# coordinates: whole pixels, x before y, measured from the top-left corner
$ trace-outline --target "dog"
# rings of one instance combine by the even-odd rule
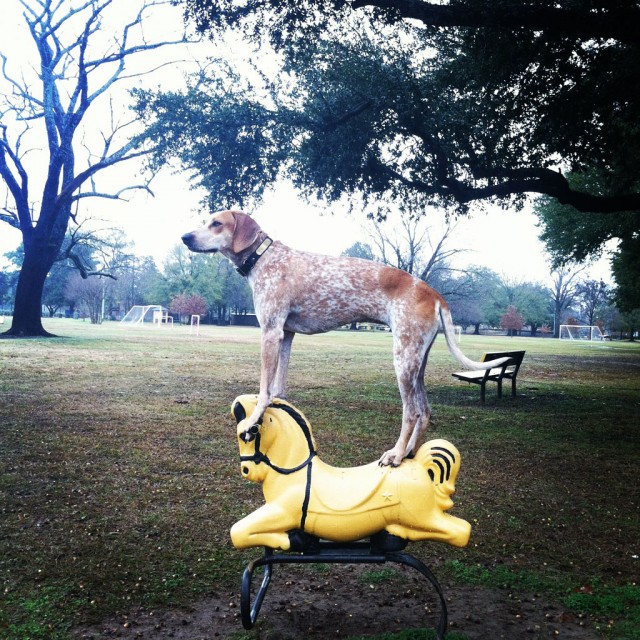
[[[322,333],[353,322],[379,322],[389,326],[393,334],[393,361],[403,406],[401,433],[395,445],[381,456],[379,464],[396,466],[415,451],[427,427],[431,412],[427,397],[424,376],[429,352],[437,333],[440,319],[448,347],[453,356],[467,369],[487,369],[503,364],[504,358],[486,362],[475,362],[466,357],[456,344],[452,318],[445,300],[424,282],[404,271],[372,261],[348,257],[333,257],[295,250],[269,237],[252,218],[243,212],[227,210],[215,213],[203,227],[183,235],[182,240],[191,251],[206,253],[219,252],[230,260],[247,280],[252,290],[256,315],[261,327],[261,371],[258,401],[248,421],[256,425],[273,398],[286,398],[285,388],[292,343],[295,333],[310,334]]]

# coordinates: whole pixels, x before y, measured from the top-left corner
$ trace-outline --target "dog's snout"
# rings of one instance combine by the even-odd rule
[[[181,239],[184,244],[188,246],[192,243],[193,239],[193,233],[185,233],[185,234],[181,236]]]

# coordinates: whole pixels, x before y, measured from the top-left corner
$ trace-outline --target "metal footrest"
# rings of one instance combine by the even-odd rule
[[[241,590],[241,618],[244,629],[251,629],[255,624],[270,583],[274,564],[299,564],[322,563],[345,564],[381,564],[392,562],[409,566],[421,573],[435,590],[439,598],[440,608],[436,630],[437,640],[444,640],[448,618],[446,603],[441,586],[432,571],[421,561],[403,550],[406,546],[406,541],[383,532],[372,537],[370,541],[362,541],[350,543],[338,543],[323,541],[298,531],[291,535],[292,541],[292,552],[274,553],[273,549],[265,548],[264,556],[251,561],[247,566],[243,574]],[[263,579],[252,604],[251,593],[253,573],[258,567],[264,567]]]

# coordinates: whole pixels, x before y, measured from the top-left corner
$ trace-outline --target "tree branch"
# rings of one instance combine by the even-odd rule
[[[16,205],[17,214],[13,214],[16,218],[18,222],[17,228],[21,229],[25,233],[32,229],[32,222],[31,215],[28,203],[28,176],[17,154],[10,146],[7,136],[7,129],[5,125],[0,125],[0,129],[2,133],[0,140],[0,176],[6,184]],[[20,183],[13,173],[7,162],[7,155],[18,173]],[[4,217],[1,219],[13,226],[16,226]]]
[[[84,198],[91,197],[125,201],[129,201],[121,197],[124,192],[132,190],[140,190],[145,191],[155,198],[155,195],[149,186],[149,184],[145,184],[143,185],[134,185],[123,188],[116,193],[107,193],[95,191],[82,192],[78,193],[71,198],[72,203],[78,201]]]
[[[536,193],[556,198],[559,203],[572,206],[577,210],[583,212],[613,214],[623,211],[640,211],[640,193],[605,196],[595,195],[573,190],[564,176],[558,172],[544,168],[520,169],[502,169],[491,172],[487,171],[485,177],[489,176],[495,179],[494,183],[481,186],[474,186],[448,175],[441,183],[432,184],[421,180],[407,178],[397,171],[374,158],[369,158],[368,167],[376,173],[386,174],[389,178],[429,196],[450,198],[462,205],[473,201],[521,195],[528,193]]]
[[[91,276],[106,277],[117,281],[117,277],[107,272],[103,271],[90,270],[86,268],[86,267],[80,258],[76,254],[69,252],[64,256],[72,261],[78,270],[82,278],[86,279]]]
[[[484,5],[479,7],[471,3],[451,5],[447,4],[436,4],[422,0],[354,0],[351,5],[355,9],[367,6],[396,11],[402,18],[416,19],[426,25],[438,27],[454,27],[514,29],[525,29],[544,32],[559,36],[586,39],[613,39],[627,43],[640,43],[640,11],[633,9],[622,10],[576,11],[571,9],[542,7],[524,2],[508,10],[501,6],[491,9]]]
[[[0,213],[0,221],[3,221],[7,223],[11,226],[17,229],[20,229],[20,225],[18,216],[14,213],[4,208]]]

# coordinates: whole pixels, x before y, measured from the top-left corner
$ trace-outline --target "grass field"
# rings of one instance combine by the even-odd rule
[[[113,323],[97,326],[73,320],[50,320],[44,326],[60,339],[0,340],[0,570],[1,579],[0,639],[65,639],[73,626],[138,607],[177,606],[201,596],[215,583],[233,592],[249,555],[232,549],[228,534],[231,524],[261,503],[260,489],[241,478],[230,403],[240,393],[256,392],[259,375],[259,335],[257,329],[202,327],[198,337],[182,326],[123,330]],[[532,589],[589,615],[608,638],[636,638],[640,623],[640,457],[640,345],[627,343],[585,344],[545,339],[462,337],[464,353],[477,359],[484,350],[526,349],[517,398],[495,399],[495,386],[487,390],[487,405],[479,405],[479,387],[462,384],[449,375],[460,367],[448,354],[443,337],[437,338],[427,371],[427,386],[433,410],[432,434],[452,440],[463,456],[453,513],[473,523],[472,541],[466,549],[428,548],[442,557],[441,570],[458,580],[495,588]],[[311,420],[321,457],[329,463],[347,466],[371,462],[394,443],[399,428],[401,409],[391,361],[391,336],[386,333],[336,332],[320,336],[295,338],[291,367],[289,397]]]

